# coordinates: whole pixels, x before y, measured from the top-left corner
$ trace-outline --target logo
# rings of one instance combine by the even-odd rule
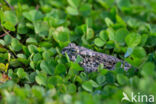
[[[130,97],[128,97],[128,96],[124,91],[123,94],[123,99],[122,97],[121,102],[125,100],[131,102],[137,102],[135,103],[140,102],[154,102],[154,95],[150,95],[142,94],[139,92],[136,94],[135,94],[132,92]]]
[[[123,96],[124,96],[121,101],[126,100],[130,102],[130,100],[127,95],[127,94],[123,92]]]

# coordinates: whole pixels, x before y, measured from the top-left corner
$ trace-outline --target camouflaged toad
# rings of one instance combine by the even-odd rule
[[[76,61],[77,56],[79,55],[82,59],[83,60],[79,63],[81,67],[83,67],[85,70],[86,71],[88,72],[97,71],[99,65],[102,64],[104,65],[104,68],[106,68],[110,70],[113,70],[115,66],[115,65],[117,62],[121,62],[122,63],[121,67],[122,67],[126,70],[127,70],[132,66],[126,62],[123,61],[115,57],[101,53],[97,52],[94,51],[80,46],[76,46],[74,43],[70,43],[69,45],[62,50],[62,54],[65,55],[65,53],[67,53],[71,61]]]

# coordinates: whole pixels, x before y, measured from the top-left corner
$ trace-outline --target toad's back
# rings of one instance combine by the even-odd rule
[[[104,65],[104,68],[106,68],[110,70],[114,69],[115,65],[117,62],[121,62],[122,63],[121,67],[122,67],[126,70],[127,70],[132,66],[126,62],[123,61],[115,57],[101,53],[97,52],[94,51],[80,46],[76,46],[74,43],[70,43],[69,45],[62,50],[62,54],[64,55],[65,53],[65,51],[68,55],[70,59],[70,60],[75,61],[76,61],[77,56],[79,55],[81,57],[82,61],[79,63],[81,67],[82,66],[85,70],[85,71],[90,72],[95,71],[97,70],[99,65],[102,64]]]

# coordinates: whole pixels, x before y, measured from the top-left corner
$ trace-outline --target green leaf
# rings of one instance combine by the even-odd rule
[[[72,96],[68,94],[65,94],[63,97],[64,102],[67,104],[73,103],[72,102]]]
[[[25,34],[29,31],[28,30],[25,24],[20,23],[19,25],[18,23],[17,32],[17,33],[21,34]]]
[[[134,47],[138,45],[141,41],[141,36],[139,34],[135,33],[131,33],[127,35],[125,39],[126,44],[130,47]]]
[[[156,46],[156,36],[152,35],[154,36],[150,36],[148,39],[146,44],[148,44],[150,46]]]
[[[40,72],[35,78],[36,82],[40,85],[46,85],[47,81],[47,76],[43,73]]]
[[[110,18],[106,17],[105,20],[105,22],[108,27],[113,25],[113,23]]]
[[[114,0],[98,0],[96,1],[100,3],[98,4],[100,4],[105,8],[107,9],[113,6],[114,2]]]
[[[66,72],[66,68],[64,64],[58,64],[55,69],[55,74],[65,74]]]
[[[146,44],[148,37],[148,35],[147,34],[143,34],[141,37],[141,44],[140,42],[141,46],[144,46]]]
[[[42,60],[40,64],[40,68],[45,72],[48,74],[53,75],[54,73],[54,69],[55,67],[54,62],[55,64],[54,60],[50,59],[46,60]]]
[[[9,35],[6,35],[4,38],[5,44],[9,45],[11,43],[12,39],[13,38]]]
[[[146,52],[143,47],[135,47],[135,48],[132,54],[134,57],[140,58],[144,58],[146,56]]]
[[[35,55],[34,53],[33,60],[35,62],[37,62],[41,60],[42,58],[41,54],[37,53]]]
[[[7,49],[0,47],[0,53],[3,52],[7,52]]]
[[[127,8],[130,7],[131,3],[130,4],[130,0],[116,0],[117,6],[121,9]]]
[[[5,20],[4,21],[5,17],[4,19],[4,13],[1,9],[0,12],[0,21],[2,24]]]
[[[22,68],[23,65],[26,66],[30,63],[29,62],[27,59],[22,58],[19,58],[15,59],[11,59],[10,62],[10,66],[14,67],[18,67],[21,66]]]
[[[74,94],[76,91],[76,85],[74,84],[69,84],[67,87],[67,91],[72,94]]]
[[[93,80],[89,80],[89,81],[94,88],[96,88],[100,86],[94,81]]]
[[[98,83],[99,84],[103,84],[106,80],[105,76],[103,75],[99,75],[96,79]]]
[[[80,6],[79,11],[82,16],[89,16],[91,13],[91,9],[92,11],[91,6],[90,4],[84,4]]]
[[[18,21],[16,16],[15,11],[6,11],[4,12],[5,18],[4,17],[5,21],[6,21],[10,22],[14,27],[16,25]]]
[[[65,51],[65,56],[67,60],[68,63],[70,63],[70,59],[67,53]]]
[[[21,44],[17,39],[13,38],[11,42],[11,47],[14,51],[18,51],[22,50],[22,45]]]
[[[75,8],[79,8],[77,7],[79,6],[81,1],[79,0],[67,0],[70,5],[71,6]]]
[[[125,41],[125,38],[128,34],[128,30],[124,28],[120,28],[122,29],[118,29],[115,34],[115,40],[122,45],[124,45]]]
[[[63,82],[63,81],[62,77],[58,76],[50,76],[48,79],[48,85],[52,84],[53,85],[62,84]]]
[[[48,17],[47,20],[50,26],[58,27],[59,26],[63,25],[66,21],[63,19],[52,17]]]
[[[113,40],[114,42],[115,38],[115,34],[113,29],[112,28],[108,28],[106,31],[108,35],[109,39],[109,40]]]
[[[30,53],[37,53],[38,51],[37,47],[34,45],[28,45],[28,49]]]
[[[102,40],[107,41],[108,40],[108,36],[106,31],[104,30],[100,31],[100,34],[99,35]]]
[[[125,22],[122,18],[122,17],[117,14],[116,15],[116,19],[117,23],[121,24],[122,26],[126,27],[126,23]]]
[[[93,91],[93,87],[90,81],[87,81],[83,83],[82,86],[83,89],[89,92],[92,92]]]
[[[80,14],[79,13],[77,9],[70,6],[69,5],[66,9],[68,14],[75,16]]]
[[[39,45],[42,47],[49,48],[53,47],[52,46],[52,44],[50,42],[44,41],[42,43],[41,41]]]
[[[2,63],[0,63],[0,71],[6,71],[6,65]]]
[[[115,77],[113,73],[111,72],[106,71],[106,79],[107,83],[110,83],[111,84],[115,82]]]
[[[60,28],[57,28],[53,35],[55,40],[58,42],[64,42],[69,41],[69,37],[70,39],[69,35],[70,33],[68,29],[63,27],[58,27]]]
[[[137,19],[130,17],[129,18],[128,16],[127,21],[128,26],[134,29],[138,28],[141,24]]]
[[[19,78],[26,78],[27,77],[27,73],[25,72],[23,68],[18,68],[17,70],[17,74]]]
[[[94,37],[94,33],[93,29],[89,28],[87,28],[87,30],[86,39],[89,40],[93,38]]]
[[[7,30],[14,31],[15,31],[15,27],[11,22],[7,21],[3,24],[1,25],[4,26]]]
[[[78,71],[83,71],[84,69],[82,67],[81,68],[79,64],[75,62],[71,62],[71,66],[70,67],[75,70]]]
[[[154,63],[150,62],[146,62],[143,66],[141,72],[142,75],[146,77],[150,77],[149,76],[151,77],[154,76],[155,71],[154,70],[155,66]]]
[[[89,92],[92,92],[94,90],[92,89],[98,87],[98,85],[95,81],[91,80],[83,82],[82,87],[83,89]]]
[[[43,18],[44,16],[41,12],[35,9],[36,10],[31,10],[28,12],[24,12],[23,15],[25,18],[32,22],[34,22]]]
[[[5,46],[6,45],[4,40],[0,39],[0,45]]]
[[[34,25],[35,33],[39,35],[40,37],[44,37],[49,35],[49,27],[47,22],[35,22]]]
[[[101,38],[96,38],[94,41],[95,45],[99,47],[100,47],[104,46],[105,42],[106,41],[99,39]]]
[[[122,74],[118,74],[117,76],[117,80],[120,85],[124,85],[128,83],[129,79],[125,76]]]
[[[112,41],[108,41],[106,44],[106,48],[111,49],[115,47],[115,45],[114,41],[110,40]]]
[[[23,54],[17,54],[18,59],[19,58],[23,58],[26,59],[26,56]]]
[[[78,63],[83,61],[82,57],[79,55],[78,54],[75,62]]]
[[[26,43],[31,44],[37,44],[37,40],[34,38],[30,38],[32,37],[28,38],[27,37]]]
[[[50,49],[46,51],[42,54],[44,59],[48,59],[52,56],[56,54],[56,50],[54,48],[50,48]]]

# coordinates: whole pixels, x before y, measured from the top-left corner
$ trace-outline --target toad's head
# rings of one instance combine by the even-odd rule
[[[66,52],[68,55],[76,54],[78,50],[78,46],[77,48],[76,44],[72,43],[71,42],[68,46],[63,48],[62,53],[64,56]]]

